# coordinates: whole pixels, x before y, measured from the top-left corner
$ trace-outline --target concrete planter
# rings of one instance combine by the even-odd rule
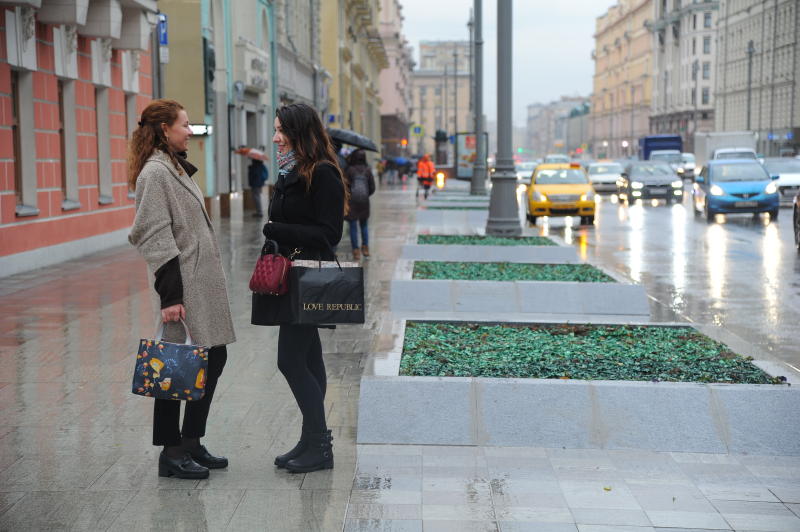
[[[576,250],[572,247],[560,246],[531,246],[527,245],[509,246],[467,245],[410,244],[403,247],[401,258],[407,260],[432,261],[477,262],[501,262],[547,264],[578,264],[582,262],[578,258]]]
[[[400,320],[398,340],[393,351],[372,357],[361,380],[358,429],[358,443],[478,445],[621,449],[641,449],[664,451],[782,455],[800,455],[800,424],[794,421],[800,408],[800,389],[780,385],[746,385],[654,382],[430,377],[398,377],[406,322]],[[772,374],[787,368],[757,362],[758,366]]]

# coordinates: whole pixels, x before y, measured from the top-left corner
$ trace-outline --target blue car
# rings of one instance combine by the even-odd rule
[[[770,176],[766,169],[756,160],[744,159],[732,159],[728,160],[713,160],[703,167],[702,172],[696,177],[692,192],[695,215],[703,214],[708,221],[713,221],[716,214],[723,213],[755,213],[768,212],[772,221],[778,218],[780,200],[776,180],[778,176]]]

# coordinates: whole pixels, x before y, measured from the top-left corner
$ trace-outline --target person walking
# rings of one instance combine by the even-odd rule
[[[335,260],[333,249],[341,240],[343,221],[349,194],[330,139],[316,111],[308,105],[299,103],[279,107],[276,112],[273,142],[277,145],[279,174],[274,190],[270,218],[262,230],[266,238],[277,242],[281,253],[298,259]],[[278,368],[286,379],[302,414],[302,426],[300,439],[296,446],[286,453],[275,458],[274,465],[292,472],[307,472],[333,468],[332,435],[326,424],[324,401],[327,381],[319,333],[316,325],[280,325],[278,339]]]
[[[436,170],[434,164],[431,160],[428,154],[424,154],[420,159],[417,165],[417,177],[419,185],[424,189],[424,198],[428,199],[429,191],[433,183]],[[419,193],[419,187],[417,190],[417,198]]]
[[[262,193],[264,184],[267,182],[269,176],[267,167],[262,160],[257,159],[253,159],[248,168],[248,183],[251,189],[252,194],[256,211],[252,216],[262,218],[264,215]]]
[[[205,394],[201,400],[186,404],[182,429],[179,425],[181,401],[154,399],[153,445],[163,446],[158,465],[159,476],[172,476],[188,479],[207,478],[211,469],[228,467],[228,458],[213,455],[199,441],[205,435],[208,415],[216,386],[227,360],[227,345],[236,341],[220,253],[212,225],[204,206],[204,196],[192,178],[197,169],[185,159],[190,133],[188,114],[181,104],[172,100],[153,100],[144,110],[130,143],[128,175],[130,188],[136,193],[136,215],[128,238],[146,261],[155,278],[154,289],[159,295],[165,342],[182,343],[186,335],[185,325],[196,344],[210,346]]]
[[[373,173],[367,163],[365,151],[359,148],[351,153],[348,159],[348,167],[346,173],[350,195],[348,212],[344,219],[348,220],[353,259],[359,261],[362,254],[366,258],[370,257],[368,230],[368,220],[370,213],[370,197],[375,191],[376,187]],[[361,237],[361,246],[359,249],[359,225]]]

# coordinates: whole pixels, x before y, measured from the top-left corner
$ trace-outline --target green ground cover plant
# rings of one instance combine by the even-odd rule
[[[482,245],[505,246],[531,245],[536,246],[554,246],[557,244],[549,238],[540,236],[522,237],[503,237],[479,235],[418,235],[417,242],[419,244],[454,245]]]
[[[413,279],[461,280],[525,281],[554,281],[577,282],[615,282],[612,278],[602,271],[588,264],[541,264],[494,262],[487,263],[473,262],[449,262],[415,261],[413,272]]]
[[[734,353],[725,345],[715,341],[689,327],[569,325],[499,325],[407,322],[400,374],[406,376],[476,377],[658,381],[719,383],[780,384],[782,379],[772,377],[750,363],[752,359]]]

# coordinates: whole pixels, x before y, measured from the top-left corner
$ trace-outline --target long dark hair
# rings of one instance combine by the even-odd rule
[[[170,157],[178,172],[182,173],[181,167],[177,160],[164,135],[161,124],[172,125],[178,118],[179,112],[185,108],[178,101],[166,99],[157,99],[149,103],[142,113],[138,126],[134,131],[129,143],[128,158],[128,182],[130,190],[135,190],[137,178],[148,159],[156,149],[162,150]]]
[[[287,138],[295,153],[298,172],[305,181],[308,190],[311,186],[314,172],[318,165],[324,163],[329,163],[335,168],[342,184],[345,194],[344,209],[349,203],[349,193],[342,170],[339,165],[331,140],[316,111],[311,107],[302,103],[295,103],[279,107],[276,112],[283,133]]]
[[[363,149],[355,149],[349,156],[347,160],[348,165],[352,166],[361,165],[367,166],[366,154]]]

